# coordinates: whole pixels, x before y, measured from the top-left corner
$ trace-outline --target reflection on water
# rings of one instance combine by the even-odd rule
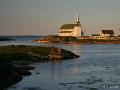
[[[61,66],[62,62],[60,61],[56,61],[58,62],[51,62],[50,65],[50,74],[51,72],[50,76],[51,74],[51,79],[54,80],[56,78],[54,77],[61,78]]]
[[[32,71],[31,70],[32,74],[31,76],[24,77],[24,79],[17,84],[10,87],[8,90],[120,90],[120,45],[108,45],[100,44],[102,45],[97,44],[89,45],[71,45],[57,44],[52,45],[52,46],[61,47],[65,49],[69,50],[75,53],[76,54],[80,55],[80,58],[76,59],[68,60],[58,60],[50,62],[34,64],[32,65],[37,67]],[[45,44],[41,44],[29,42],[10,42],[8,43],[31,45],[43,45]],[[51,46],[49,43],[44,46]]]

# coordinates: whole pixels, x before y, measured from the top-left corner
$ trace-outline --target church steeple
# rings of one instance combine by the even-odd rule
[[[78,11],[77,14],[77,22],[75,23],[80,24],[79,13]]]

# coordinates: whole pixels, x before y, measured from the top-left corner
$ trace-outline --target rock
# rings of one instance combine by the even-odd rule
[[[39,74],[39,72],[35,73],[38,74]]]
[[[50,61],[49,55],[51,50],[51,48],[54,48],[55,50],[56,57],[55,60],[60,59],[68,59],[79,58],[79,56],[69,51],[62,49],[61,48],[61,53],[62,51],[60,58],[57,52],[56,54],[57,51],[58,53],[58,48],[54,47],[48,47],[38,46],[33,46],[17,45],[12,45],[8,46],[0,46],[0,74],[1,72],[0,77],[0,90],[1,90],[20,81],[21,79],[22,81],[23,76],[27,76],[32,74],[31,73],[29,70],[31,70],[35,68],[36,67],[27,66],[25,66],[35,62],[46,62]],[[39,74],[39,72],[38,72],[35,74]]]

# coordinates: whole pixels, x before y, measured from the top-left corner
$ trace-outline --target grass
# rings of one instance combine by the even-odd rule
[[[20,46],[21,45],[17,46],[12,45],[14,46],[4,46],[0,47],[0,56],[5,55],[10,57],[10,55],[19,56],[17,55],[23,56],[29,53],[30,52],[34,53],[39,54],[42,56],[45,56],[49,54],[50,50],[50,48],[46,47],[34,46],[36,47],[32,46],[23,46],[22,45]],[[6,58],[5,56],[4,58]]]

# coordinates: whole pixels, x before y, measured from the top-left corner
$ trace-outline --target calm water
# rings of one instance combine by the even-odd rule
[[[81,58],[63,61],[49,62],[44,63],[40,63],[32,64],[32,66],[36,66],[36,68],[30,72],[32,72],[32,74],[33,75],[24,77],[24,79],[15,85],[11,86],[8,90],[120,90],[120,45],[106,45],[102,44],[84,45],[70,45],[56,44],[55,46],[64,48],[65,49],[69,50],[81,56],[79,57]],[[41,44],[29,42],[17,42],[17,44],[33,45],[44,45],[46,44]],[[0,42],[0,45],[16,44],[15,42]],[[50,45],[45,45],[48,46]]]
[[[0,41],[0,46],[13,45],[22,45],[20,44],[25,45],[31,45],[35,44],[31,42],[36,39],[43,37],[41,36],[0,36],[1,37],[6,37],[12,39],[12,41]]]

